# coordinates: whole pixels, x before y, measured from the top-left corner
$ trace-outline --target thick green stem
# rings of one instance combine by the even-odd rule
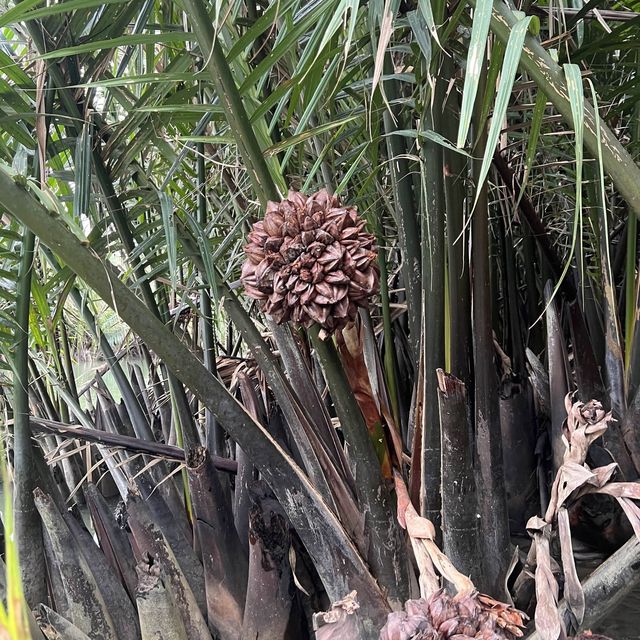
[[[395,201],[397,209],[396,221],[402,258],[402,274],[406,297],[409,333],[409,343],[414,366],[417,370],[419,358],[421,303],[421,261],[420,230],[413,191],[411,170],[407,156],[407,150],[405,139],[396,133],[398,129],[397,122],[400,116],[397,107],[390,110],[386,108],[383,116],[384,128],[386,134],[388,156]],[[393,101],[398,98],[397,80],[392,79],[385,82],[385,91],[389,100]],[[387,73],[393,74],[391,57],[386,57],[385,68]]]
[[[45,600],[46,594],[43,568],[44,558],[41,522],[33,500],[33,491],[37,484],[36,470],[33,449],[32,434],[29,422],[29,369],[28,360],[29,338],[29,319],[35,238],[31,230],[26,229],[23,236],[22,252],[17,286],[15,360],[15,372],[13,392],[14,429],[13,459],[15,476],[14,494],[15,535],[25,596],[30,606],[34,607]]]
[[[423,293],[423,340],[424,344],[423,365],[423,387],[421,482],[420,510],[422,514],[433,522],[439,532],[441,517],[441,458],[439,409],[437,399],[437,383],[436,370],[445,366],[445,310],[445,225],[446,209],[443,178],[443,148],[435,142],[427,141],[422,152],[425,159],[425,210],[421,217],[422,234],[424,245],[422,253]],[[440,113],[435,109],[426,113],[426,128],[437,131],[440,123]],[[444,95],[444,81],[438,80],[434,104],[439,104]]]
[[[322,367],[348,449],[348,454],[360,508],[365,515],[366,532],[369,538],[369,561],[378,582],[387,589],[391,604],[401,605],[409,596],[408,569],[405,547],[397,522],[390,493],[384,482],[378,458],[366,424],[343,368],[337,351],[331,338],[324,340],[319,337],[319,327],[315,326],[309,330],[311,340]]]
[[[504,589],[502,581],[508,557],[509,535],[498,399],[498,379],[494,361],[490,259],[488,188],[486,181],[481,185],[472,219],[472,283],[475,392],[475,432],[479,471],[478,484],[481,542],[485,569],[479,586],[489,593],[500,595]],[[482,73],[474,113],[474,121],[478,143],[474,151],[473,172],[476,179],[479,174],[486,143],[486,128],[480,119],[481,101],[485,90]]]
[[[468,258],[468,232],[465,227],[466,164],[462,155],[446,148],[443,151],[444,159],[443,176],[446,207],[448,284],[450,307],[450,320],[451,352],[449,372],[460,379],[467,388],[467,392],[472,396],[471,373],[472,365],[471,306],[470,280]],[[442,124],[445,137],[455,139],[459,121],[458,105],[454,102],[451,107],[445,110]],[[444,78],[454,77],[455,71],[451,57],[446,57],[443,62]]]

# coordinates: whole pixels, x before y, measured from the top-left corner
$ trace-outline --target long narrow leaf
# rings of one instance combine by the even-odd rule
[[[174,219],[173,203],[169,195],[164,192],[158,192],[162,218],[165,234],[168,261],[172,288],[175,292],[177,286],[178,271],[177,266],[177,244],[176,231]]]
[[[474,207],[477,202],[483,185],[488,173],[507,109],[527,30],[532,17],[525,17],[514,26],[507,44],[501,78],[499,83],[493,115],[487,139],[484,155],[476,188]]]
[[[471,39],[467,59],[467,63],[460,115],[460,124],[458,132],[457,146],[461,148],[465,145],[471,121],[473,109],[477,93],[478,83],[482,68],[488,37],[491,16],[493,4],[493,0],[478,0],[475,7]]]
[[[126,35],[112,39],[96,41],[91,41],[71,47],[58,49],[41,55],[39,59],[46,60],[69,57],[70,56],[124,46],[151,44],[182,42],[187,42],[193,40],[194,36],[190,33],[177,31],[163,33]]]
[[[129,0],[66,0],[60,3],[47,6],[40,9],[28,10],[41,3],[45,0],[33,0],[29,1],[25,0],[5,13],[0,19],[0,28],[20,21],[24,22],[41,18],[47,18],[53,15],[64,13],[70,13],[77,10],[100,7],[104,5],[113,4],[123,4]]]
[[[617,304],[609,245],[609,236],[607,202],[605,187],[605,179],[601,152],[597,155],[598,167],[598,196],[600,201],[602,250],[601,255],[601,265],[605,303],[605,319],[606,347],[605,358],[609,390],[612,407],[618,416],[624,415],[626,402],[625,375],[624,358],[620,325],[617,310]],[[596,91],[592,82],[588,80],[591,91],[593,105],[597,111],[598,105]],[[597,132],[599,133],[599,121],[596,121]]]
[[[418,0],[418,11],[422,16],[428,28],[432,38],[434,39],[439,46],[441,46],[438,38],[437,27],[434,18],[431,4],[431,0]]]

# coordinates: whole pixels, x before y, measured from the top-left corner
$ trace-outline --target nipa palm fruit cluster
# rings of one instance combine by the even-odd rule
[[[440,589],[427,599],[408,600],[405,604],[405,610],[389,614],[387,622],[380,635],[380,640],[511,640],[523,636],[525,616],[515,608],[478,593],[462,593],[452,596]]]
[[[322,190],[310,196],[291,191],[282,202],[268,202],[264,219],[254,224],[245,247],[247,258],[243,266],[241,278],[246,294],[260,301],[266,314],[280,324],[289,320],[308,327],[315,323],[329,333],[342,328],[355,319],[358,307],[366,307],[370,297],[378,291],[379,278],[374,237],[364,230],[366,222],[358,214],[354,207],[341,205],[339,199]]]

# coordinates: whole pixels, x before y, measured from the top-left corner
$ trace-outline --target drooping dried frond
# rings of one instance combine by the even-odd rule
[[[527,562],[535,566],[536,604],[535,618],[537,631],[544,640],[556,640],[564,635],[564,623],[558,605],[560,594],[559,586],[552,569],[551,540],[555,528],[558,534],[563,574],[563,597],[572,616],[578,626],[582,624],[587,606],[584,592],[576,569],[570,523],[569,509],[587,494],[604,494],[615,498],[628,518],[636,535],[640,540],[640,482],[613,482],[618,465],[614,463],[592,469],[586,461],[590,445],[605,433],[613,421],[611,412],[606,412],[599,401],[591,399],[588,403],[574,402],[570,393],[565,399],[567,418],[563,430],[563,439],[565,450],[563,462],[556,475],[544,519],[536,516],[529,519],[527,529],[533,541]],[[577,638],[600,637],[583,634]]]
[[[264,311],[279,323],[291,320],[309,328],[314,322],[330,333],[345,326],[355,319],[358,307],[367,307],[370,297],[378,291],[379,278],[374,237],[364,230],[366,221],[359,216],[354,207],[343,206],[337,197],[329,195],[324,189],[308,197],[298,192],[290,192],[282,202],[268,202],[265,219],[254,224],[245,251],[247,258],[243,266],[241,279],[248,295],[262,302]]]

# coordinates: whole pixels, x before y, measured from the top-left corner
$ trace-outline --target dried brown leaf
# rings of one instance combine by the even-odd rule
[[[443,577],[454,585],[457,591],[461,593],[470,593],[476,590],[471,580],[459,572],[448,559],[445,554],[440,551],[434,541],[435,535],[435,529],[431,521],[419,515],[411,503],[405,483],[401,476],[395,471],[394,476],[398,501],[398,519],[400,523],[408,532],[414,548],[420,543],[428,555],[432,563]],[[430,585],[435,584],[431,576],[427,576],[427,580]]]
[[[570,461],[564,463],[559,470],[553,485],[551,499],[545,517],[546,522],[552,522],[559,508],[563,506],[571,494],[578,489],[591,482],[596,477],[585,465]]]
[[[332,604],[330,611],[318,613],[314,614],[313,618],[316,640],[344,640],[353,638],[355,640],[362,637],[362,632],[358,618],[358,613],[359,605],[357,601],[357,591],[353,591],[343,599]]]
[[[562,624],[558,609],[558,601],[559,589],[551,568],[550,540],[551,532],[551,525],[538,517],[532,517],[527,524],[527,529],[534,541],[536,558],[535,582],[537,603],[535,613],[535,621],[536,629],[543,640],[558,640],[564,636]]]
[[[562,565],[565,579],[564,590],[564,596],[575,619],[578,628],[584,619],[585,607],[585,596],[579,579],[577,573],[573,552],[568,510],[563,507],[558,510],[558,522],[562,561]]]

